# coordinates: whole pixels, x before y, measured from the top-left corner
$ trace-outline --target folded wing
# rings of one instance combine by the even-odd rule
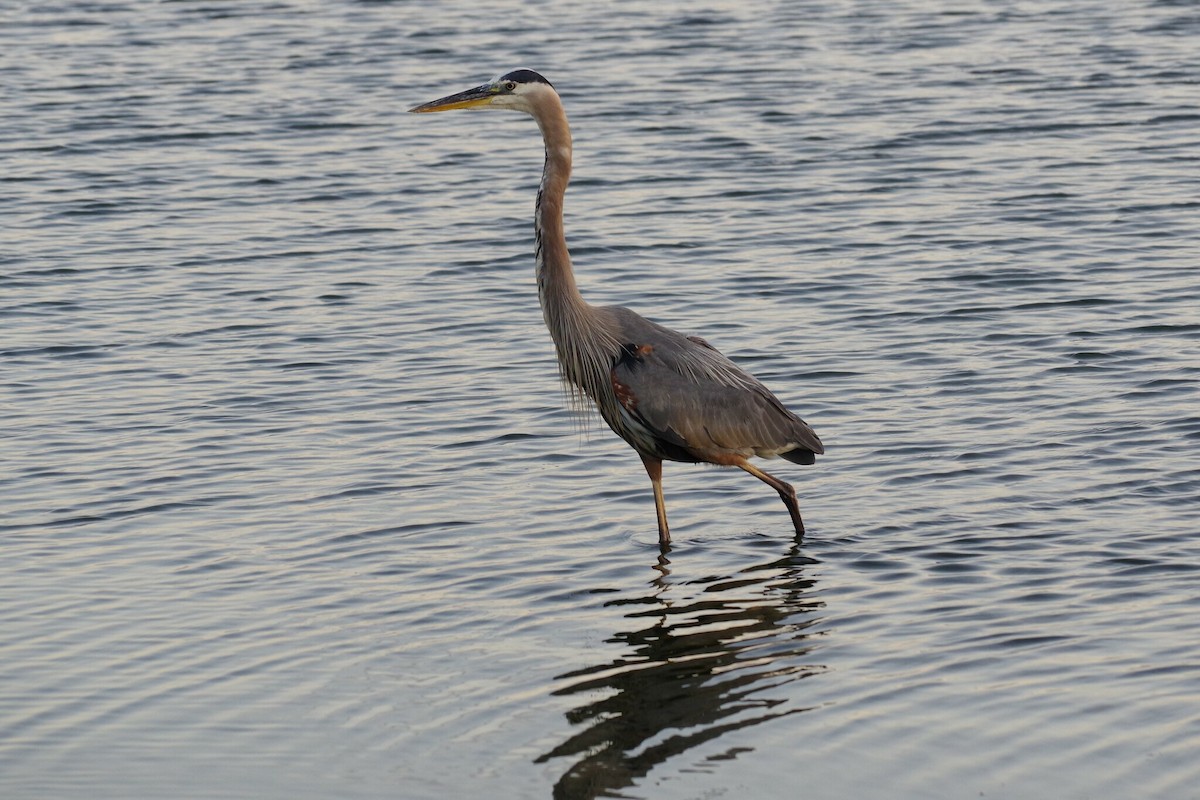
[[[812,463],[815,455],[825,452],[819,438],[805,422],[785,408],[767,388],[701,339],[686,337],[648,322],[640,342],[628,342],[612,369],[612,379],[621,405],[630,422],[658,439],[666,457],[678,458],[667,451],[680,448],[695,459],[717,463],[735,463],[753,455],[768,457],[780,455],[798,463]]]

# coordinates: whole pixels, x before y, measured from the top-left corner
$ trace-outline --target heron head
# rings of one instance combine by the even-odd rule
[[[547,91],[554,91],[549,81],[535,71],[527,69],[517,69],[482,85],[413,107],[408,111],[418,113],[438,112],[466,108],[496,108],[517,110],[532,114],[532,105],[538,95]]]

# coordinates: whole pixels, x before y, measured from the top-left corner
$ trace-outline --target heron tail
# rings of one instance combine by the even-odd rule
[[[802,465],[811,465],[815,463],[816,454],[814,451],[804,448],[798,448],[779,453],[780,457],[794,463]]]

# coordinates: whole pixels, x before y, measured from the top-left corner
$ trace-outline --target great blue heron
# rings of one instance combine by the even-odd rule
[[[539,125],[545,144],[545,165],[534,213],[536,278],[543,315],[556,348],[561,377],[578,395],[591,398],[608,426],[638,452],[653,485],[660,545],[665,549],[670,540],[661,481],[663,460],[736,466],[776,489],[786,506],[798,535],[804,528],[793,486],[748,463],[751,456],[784,458],[796,464],[812,465],[824,449],[814,430],[790,411],[762,384],[699,337],[685,335],[656,324],[623,307],[589,305],[577,290],[563,227],[563,199],[572,169],[572,138],[560,96],[545,77],[529,69],[517,69],[487,83],[410,109],[414,113],[469,108],[509,109],[531,114]]]

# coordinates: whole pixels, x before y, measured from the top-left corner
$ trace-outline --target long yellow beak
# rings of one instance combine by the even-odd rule
[[[487,106],[497,94],[497,89],[490,84],[486,84],[450,95],[409,109],[410,113],[426,113]]]

